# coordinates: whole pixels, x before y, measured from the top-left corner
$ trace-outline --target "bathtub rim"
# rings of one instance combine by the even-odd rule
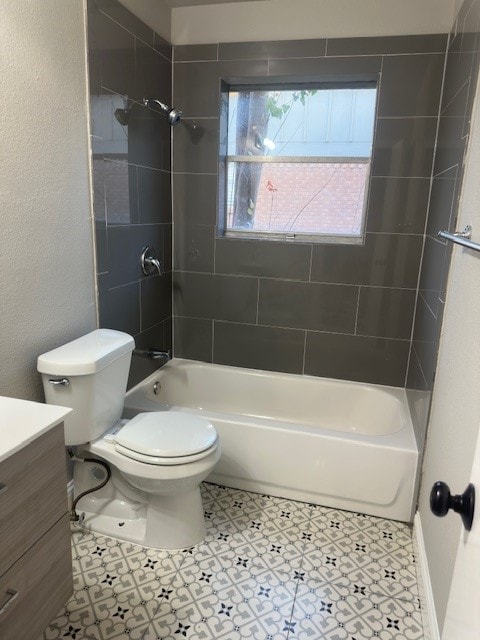
[[[405,389],[391,386],[307,375],[276,372],[266,370],[245,368],[180,358],[173,358],[166,363],[126,392],[124,409],[130,410],[128,400],[140,394],[146,401],[160,407],[159,411],[166,410],[201,413],[206,417],[210,416],[220,419],[235,422],[235,420],[228,420],[228,417],[238,417],[252,425],[257,425],[266,428],[279,428],[292,429],[328,438],[338,438],[351,441],[367,446],[381,446],[419,453]],[[393,433],[367,435],[320,427],[316,428],[310,425],[298,424],[286,421],[249,416],[244,414],[213,411],[162,403],[148,397],[143,390],[153,385],[157,376],[169,369],[183,364],[209,368],[214,367],[221,370],[237,370],[243,373],[265,377],[305,379],[317,382],[321,381],[338,384],[348,387],[366,388],[381,393],[393,396],[400,403],[403,421],[402,427]],[[152,411],[154,407],[143,409],[147,411]]]

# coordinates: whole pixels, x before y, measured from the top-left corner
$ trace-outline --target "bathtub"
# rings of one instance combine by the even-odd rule
[[[276,373],[174,359],[127,393],[124,417],[129,418],[140,412],[174,410],[202,415],[213,423],[219,434],[222,450],[221,459],[207,481],[256,492],[403,521],[410,521],[413,513],[418,453],[404,389],[314,377]]]

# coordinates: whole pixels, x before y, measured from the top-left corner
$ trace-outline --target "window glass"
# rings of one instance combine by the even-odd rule
[[[277,239],[362,241],[375,117],[376,91],[375,84],[277,88],[263,87],[230,89],[228,96],[228,111],[224,230],[226,235],[271,237]]]

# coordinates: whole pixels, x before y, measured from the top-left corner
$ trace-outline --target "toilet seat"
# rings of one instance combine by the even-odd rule
[[[150,412],[139,414],[132,419],[115,434],[113,442],[116,451],[128,457],[141,462],[154,465],[176,465],[190,463],[204,458],[210,454],[217,444],[218,436],[214,426],[207,420],[195,415],[177,412]]]

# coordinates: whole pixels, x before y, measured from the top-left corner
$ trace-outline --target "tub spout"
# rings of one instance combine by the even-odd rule
[[[170,350],[166,351],[161,351],[154,348],[149,348],[143,349],[135,348],[133,351],[133,355],[151,360],[162,360],[163,365],[171,359],[171,354]]]

